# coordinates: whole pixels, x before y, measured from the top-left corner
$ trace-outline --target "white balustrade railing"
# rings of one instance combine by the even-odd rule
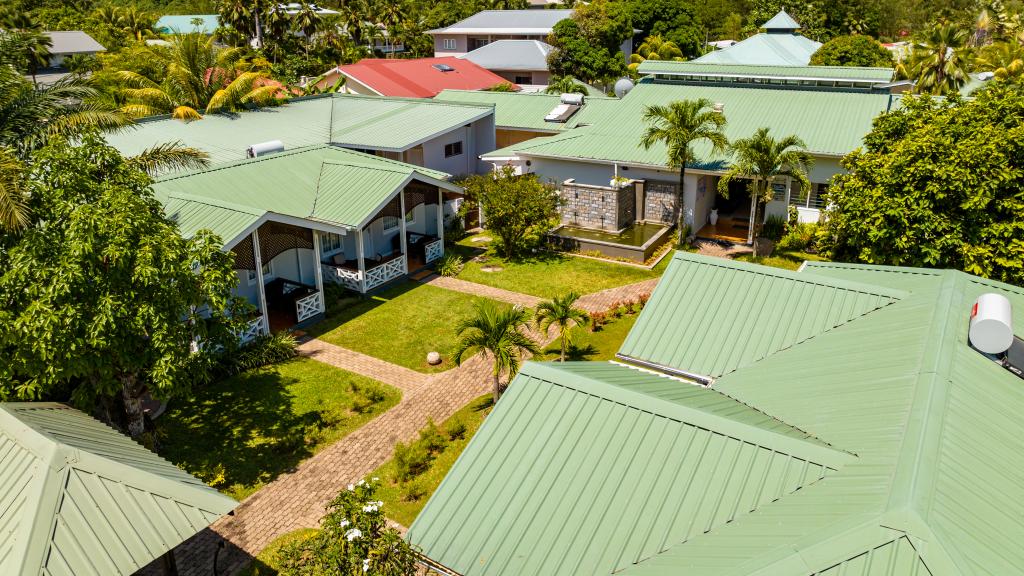
[[[359,291],[360,287],[361,273],[357,270],[353,270],[327,264],[321,264],[323,279],[346,287],[355,291]]]
[[[444,252],[443,240],[438,239],[425,245],[425,263],[430,263],[442,257]]]
[[[321,313],[324,311],[322,293],[318,291],[295,301],[296,306],[297,320],[300,323]]]
[[[379,266],[370,269],[366,271],[366,289],[369,290],[390,280],[401,276],[406,273],[406,258],[403,256],[391,260]]]
[[[265,328],[265,319],[262,315],[251,319],[247,325],[239,334],[239,339],[243,344],[249,342],[266,333]]]

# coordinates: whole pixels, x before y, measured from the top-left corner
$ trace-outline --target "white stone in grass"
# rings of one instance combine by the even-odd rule
[[[440,364],[442,360],[440,355],[437,351],[432,351],[427,354],[427,361],[429,365],[436,365]]]

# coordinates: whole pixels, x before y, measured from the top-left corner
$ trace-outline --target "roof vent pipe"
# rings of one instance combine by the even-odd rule
[[[970,320],[969,335],[970,343],[978,350],[987,354],[997,355],[1007,351],[1013,343],[1014,339],[1011,303],[1005,296],[994,293],[985,293],[978,297],[972,308]]]
[[[247,158],[255,158],[278,152],[282,152],[285,148],[283,142],[279,140],[272,140],[270,141],[254,144],[248,147],[246,151]]]
[[[725,112],[724,111],[724,103],[714,103],[713,108],[714,112],[721,113]]]

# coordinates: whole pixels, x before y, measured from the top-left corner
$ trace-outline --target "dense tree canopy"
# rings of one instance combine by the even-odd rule
[[[870,36],[858,35],[837,36],[824,44],[811,56],[810,65],[833,66],[847,66],[890,67],[895,63],[891,52]]]
[[[72,398],[87,410],[106,400],[108,418],[125,424],[134,437],[143,431],[141,400],[146,391],[160,399],[182,391],[205,372],[207,355],[191,352],[198,341],[202,350],[234,346],[233,332],[245,305],[230,294],[237,281],[231,255],[220,250],[220,240],[203,232],[188,240],[182,238],[150,191],[150,178],[96,136],[86,135],[77,146],[58,139],[32,156],[27,182],[31,225],[17,235],[0,236],[0,358],[0,399]]]
[[[999,83],[979,92],[976,99],[918,97],[906,98],[900,109],[880,117],[865,141],[865,149],[849,155],[843,162],[850,174],[838,176],[826,199],[829,207],[821,238],[826,256],[836,259],[879,264],[957,268],[973,274],[1024,285],[1024,100],[1018,86]]]
[[[571,19],[564,20],[556,24],[549,39],[555,49],[548,55],[549,70],[557,76],[573,76],[589,83],[609,83],[626,72],[625,54],[621,51],[621,44],[633,35],[630,15],[623,4],[609,0],[597,0],[589,4],[577,6]]]
[[[540,181],[538,177],[532,174],[517,176],[509,166],[495,176],[489,174],[472,176],[460,183],[466,189],[467,195],[474,199],[482,208],[488,229],[497,236],[496,244],[500,252],[507,257],[518,256],[537,244],[557,219],[559,199],[555,188]]]

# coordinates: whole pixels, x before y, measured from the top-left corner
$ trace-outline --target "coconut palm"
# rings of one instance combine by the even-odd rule
[[[1002,79],[1020,77],[1024,71],[1024,46],[1015,41],[1005,42],[1001,41],[989,45],[981,49],[974,62],[975,70],[993,72],[996,77]]]
[[[798,182],[804,191],[810,188],[807,172],[813,161],[803,141],[795,135],[790,135],[777,140],[769,134],[769,128],[760,128],[750,137],[733,141],[729,148],[732,164],[718,182],[718,191],[724,196],[728,196],[730,183],[737,178],[751,179],[750,188],[752,203],[751,225],[748,234],[748,241],[754,245],[754,256],[759,257],[756,240],[762,225],[763,206],[772,198],[772,185],[775,180],[788,177]]]
[[[175,141],[155,145],[134,156],[126,158],[130,165],[152,176],[168,171],[205,168],[209,165],[209,154],[199,149],[186,146],[179,141]]]
[[[159,84],[136,72],[124,70],[117,72],[116,77],[126,85],[123,92],[128,103],[121,110],[132,117],[139,117],[169,113],[176,119],[195,120],[202,118],[200,110],[209,113],[221,111],[237,111],[246,107],[274,104],[280,87],[275,84],[262,84],[268,75],[261,72],[238,72],[234,67],[244,54],[240,48],[223,48],[216,45],[213,38],[198,34],[177,36],[170,52],[166,78]]]
[[[28,225],[29,220],[25,194],[23,188],[23,167],[12,150],[0,147],[0,230],[7,232],[15,231],[23,228]]]
[[[456,364],[461,365],[462,360],[480,352],[493,359],[493,396],[495,403],[499,399],[502,389],[500,378],[502,374],[508,373],[510,378],[518,371],[522,355],[539,353],[539,346],[524,332],[528,323],[528,313],[522,307],[500,308],[488,302],[481,301],[476,304],[475,316],[461,321],[456,329],[460,338],[453,353]]]
[[[302,33],[307,39],[311,39],[321,26],[321,18],[315,6],[302,0],[296,13],[292,15],[292,19],[291,24],[294,30]],[[306,42],[307,47],[309,42]]]
[[[646,107],[643,118],[647,126],[640,142],[646,150],[658,143],[666,145],[667,160],[670,167],[678,167],[680,171],[677,206],[678,212],[677,228],[680,244],[685,240],[683,232],[685,215],[684,198],[684,184],[687,164],[694,162],[696,158],[693,144],[704,141],[710,145],[712,153],[720,153],[725,151],[728,145],[728,141],[723,131],[726,124],[726,118],[721,112],[714,110],[712,101],[704,98],[694,100],[684,100],[671,102],[667,105],[652,105]]]
[[[927,31],[922,39],[913,45],[907,68],[907,73],[910,79],[915,81],[915,91],[919,93],[945,94],[957,91],[969,78],[971,51],[968,44],[971,38],[970,31],[951,24],[939,24]]]
[[[156,21],[151,14],[139,10],[133,6],[119,10],[116,28],[130,36],[140,43],[144,40],[156,36],[153,28]]]
[[[565,363],[566,351],[572,340],[572,327],[582,326],[589,322],[589,316],[585,310],[574,306],[580,295],[574,292],[570,292],[561,297],[556,297],[551,300],[540,303],[537,307],[535,315],[535,324],[540,331],[546,334],[551,326],[557,326],[559,332],[560,348],[560,361]]]
[[[590,94],[586,85],[578,81],[574,78],[570,76],[553,76],[544,92],[550,94],[577,93],[585,95]]]

